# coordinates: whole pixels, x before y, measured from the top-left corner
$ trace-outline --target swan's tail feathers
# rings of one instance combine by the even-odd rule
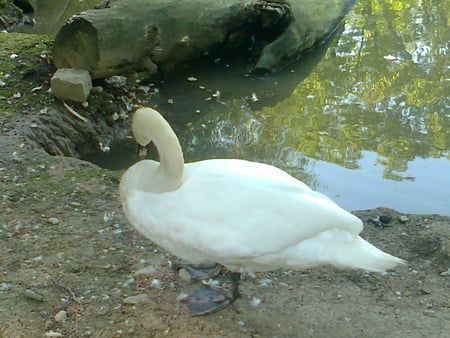
[[[363,239],[360,236],[344,231],[336,229],[324,232],[316,236],[301,243],[295,248],[297,262],[294,261],[293,252],[291,252],[288,266],[295,268],[307,268],[319,265],[328,264],[341,268],[347,268],[360,269],[373,272],[383,272],[396,266],[407,264],[404,260],[386,253],[376,247]]]
[[[353,259],[348,255],[340,257],[340,261],[336,262],[336,266],[340,266],[354,268],[374,272],[384,272],[399,265],[405,265],[406,261],[404,260],[384,252],[358,236],[357,240],[359,242],[358,248],[353,257]]]

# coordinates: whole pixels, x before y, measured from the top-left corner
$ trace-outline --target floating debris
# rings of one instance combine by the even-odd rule
[[[398,57],[394,56],[390,54],[382,57],[384,58],[384,59],[388,61],[398,61],[396,62],[404,61],[404,59],[400,57]]]
[[[97,143],[99,144],[99,148],[102,152],[106,153],[110,152],[111,149],[110,148],[108,145],[105,145],[101,142]]]

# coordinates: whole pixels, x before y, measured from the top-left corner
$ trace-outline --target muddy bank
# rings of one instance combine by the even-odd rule
[[[246,276],[242,283],[242,298],[225,311],[206,317],[191,317],[177,298],[181,293],[191,291],[196,285],[178,278],[169,268],[169,261],[175,259],[153,245],[131,229],[122,212],[118,198],[118,185],[121,173],[104,170],[74,157],[52,156],[60,154],[80,156],[116,134],[128,132],[126,119],[113,119],[114,114],[129,110],[140,101],[139,96],[125,95],[127,85],[113,82],[98,95],[98,108],[93,100],[88,107],[72,106],[81,114],[92,121],[87,124],[74,116],[47,92],[48,64],[45,55],[52,41],[23,36],[24,50],[2,44],[1,58],[9,68],[2,75],[0,107],[0,182],[2,212],[0,216],[0,336],[107,337],[175,336],[288,337],[307,336],[360,337],[398,336],[419,337],[445,337],[450,329],[450,278],[449,274],[450,218],[437,215],[405,215],[393,210],[383,208],[355,212],[365,223],[363,237],[387,252],[408,260],[408,265],[383,275],[352,271],[340,271],[327,267],[299,272],[283,270]],[[139,296],[137,304],[123,304],[129,296]],[[150,266],[145,274],[135,277],[135,272]],[[25,53],[35,46],[37,54]]]

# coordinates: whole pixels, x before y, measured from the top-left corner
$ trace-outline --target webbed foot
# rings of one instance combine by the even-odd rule
[[[229,306],[233,301],[231,297],[229,296],[227,291],[221,289],[208,287],[202,287],[196,291],[182,300],[183,303],[186,304],[192,315],[198,316],[203,315],[210,314],[221,310]]]
[[[196,316],[210,314],[224,309],[233,303],[239,296],[239,285],[240,273],[230,273],[230,277],[232,284],[230,292],[223,289],[210,287],[202,287],[182,300],[186,305],[192,314]]]

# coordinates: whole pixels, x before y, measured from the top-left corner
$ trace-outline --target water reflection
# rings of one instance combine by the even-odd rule
[[[446,73],[448,69],[448,33],[445,29],[448,2],[429,2],[362,1],[349,15],[343,33],[335,40],[315,69],[306,72],[306,79],[299,76],[295,86],[285,84],[283,77],[298,74],[302,64],[287,68],[282,74],[266,79],[267,90],[241,80],[228,81],[210,72],[202,86],[214,93],[216,89],[221,93],[220,102],[204,102],[208,95],[197,95],[177,85],[161,87],[161,101],[155,100],[176,126],[189,160],[213,157],[238,157],[274,164],[307,181],[311,185],[322,191],[338,195],[341,203],[350,209],[374,207],[380,205],[395,207],[410,212],[437,212],[450,215],[450,160],[450,120]],[[253,93],[262,98],[257,104],[250,99]],[[321,58],[313,55],[310,60],[312,65]]]
[[[329,47],[323,46],[297,63],[270,77],[262,78],[246,76],[246,70],[233,60],[219,60],[199,65],[187,65],[165,83],[154,83],[160,91],[148,100],[165,114],[179,135],[187,161],[223,157],[242,158],[274,164],[331,196],[348,209],[370,208],[383,205],[410,212],[434,212],[450,215],[450,122],[448,90],[448,74],[449,34],[447,20],[450,3],[443,1],[375,1],[361,0],[347,17],[345,26],[339,37],[332,39]],[[124,167],[134,160],[135,147],[130,140],[112,145],[112,156],[106,157],[106,166]],[[118,166],[119,159],[127,159]]]

